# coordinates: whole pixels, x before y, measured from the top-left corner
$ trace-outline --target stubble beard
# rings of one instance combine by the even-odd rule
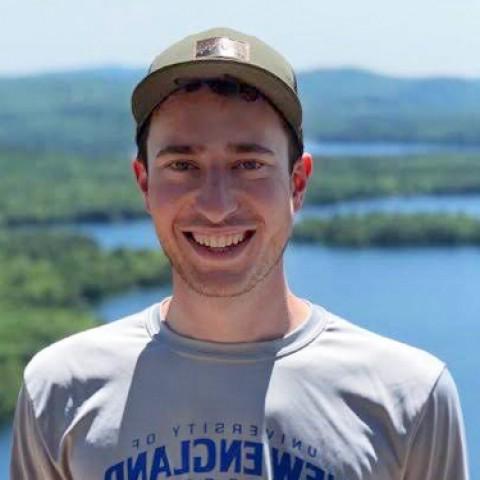
[[[251,291],[261,282],[266,279],[282,260],[292,233],[292,226],[286,235],[280,234],[273,238],[262,254],[263,258],[261,258],[254,264],[253,271],[247,273],[247,278],[240,281],[233,285],[226,285],[225,282],[211,282],[205,281],[200,278],[201,274],[181,260],[181,252],[174,248],[170,248],[169,242],[163,241],[159,238],[164,253],[169,261],[173,271],[196,293],[203,296],[220,298],[237,297],[241,296]]]

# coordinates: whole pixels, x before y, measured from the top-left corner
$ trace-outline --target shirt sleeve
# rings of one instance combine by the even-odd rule
[[[11,480],[29,480],[33,479],[52,480],[64,480],[65,478],[58,470],[56,465],[47,449],[35,415],[32,402],[24,385],[22,386],[17,403],[13,426],[13,437],[10,468],[10,476]]]
[[[421,416],[411,439],[408,458],[405,468],[404,480],[469,480],[467,451],[463,418],[457,389],[453,379],[447,368],[444,368],[426,403]]]

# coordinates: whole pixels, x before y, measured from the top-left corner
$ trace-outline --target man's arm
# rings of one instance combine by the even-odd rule
[[[61,480],[65,478],[59,472],[47,449],[35,415],[32,402],[24,385],[20,392],[16,409],[13,427],[13,440],[10,470],[10,476],[11,480],[29,480],[33,479],[52,480]]]
[[[465,433],[461,408],[457,390],[453,379],[446,367],[439,378],[426,404],[412,437],[409,450],[409,454],[405,468],[404,480],[468,480],[469,477]]]

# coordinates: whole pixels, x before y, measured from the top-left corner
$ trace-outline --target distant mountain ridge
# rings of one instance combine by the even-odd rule
[[[351,68],[321,69],[298,73],[298,84],[304,110],[305,137],[321,141],[414,142],[452,143],[463,145],[480,144],[480,79],[438,78],[399,78]],[[122,153],[133,147],[133,125],[129,105],[132,88],[145,73],[145,69],[139,69],[109,66],[102,68],[47,73],[31,76],[0,78],[0,149],[59,150],[91,154]]]
[[[306,130],[311,137],[327,140],[362,141],[424,142],[445,143],[474,144],[480,143],[480,127],[478,123],[480,116],[480,80],[471,80],[445,77],[435,78],[397,78],[354,69],[337,69],[333,70],[316,70],[299,75],[299,88],[304,108]]]

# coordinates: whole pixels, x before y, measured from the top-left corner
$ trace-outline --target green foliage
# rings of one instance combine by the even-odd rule
[[[359,216],[354,215],[338,216],[328,220],[312,219],[306,219],[298,223],[294,228],[293,240],[300,242],[316,242],[334,246],[365,247],[377,246],[384,247],[415,246],[448,246],[472,244],[480,246],[480,220],[472,218],[462,214],[453,215],[441,214],[418,214],[406,215],[402,214],[390,215],[377,213]]]
[[[39,224],[51,222],[86,221],[111,221],[146,216],[143,201],[135,183],[127,158],[116,157],[106,158],[92,158],[73,155],[47,154],[33,156],[25,152],[0,152],[0,225]],[[473,154],[456,154],[378,158],[320,157],[315,160],[314,173],[307,194],[307,203],[324,203],[356,198],[419,193],[467,193],[480,192],[480,156]]]
[[[343,200],[382,196],[421,194],[473,193],[480,192],[480,155],[472,154],[456,154],[454,155],[427,155],[421,156],[356,158],[352,157],[321,157],[315,159],[314,172],[307,193],[306,202],[314,204],[335,202]]]
[[[25,365],[36,352],[47,345],[61,338],[81,330],[95,326],[97,322],[95,318],[87,312],[55,308],[48,308],[32,307],[26,304],[0,303],[0,375],[2,379],[2,387],[0,391],[0,423],[4,420],[11,417],[22,378],[22,373]]]
[[[27,152],[0,152],[0,224],[32,224],[48,222],[83,221],[113,221],[118,219],[145,216],[144,207],[127,157],[100,157],[94,158],[76,155],[54,154],[31,154]]]
[[[99,324],[90,310],[93,304],[107,295],[134,286],[160,285],[169,281],[170,275],[167,259],[160,251],[130,251],[123,249],[103,252],[94,241],[74,234],[43,232],[39,229],[34,232],[0,232],[0,377],[2,381],[0,392],[0,423],[10,417],[14,407],[23,369],[34,353],[62,337]]]
[[[449,78],[419,79],[400,79],[352,69],[331,69],[300,72],[298,76],[299,91],[304,109],[304,130],[307,138],[328,140],[359,141],[436,142],[466,144],[480,144],[480,85],[478,81]],[[124,154],[134,147],[134,126],[130,108],[130,98],[134,85],[146,72],[138,69],[99,69],[15,78],[0,78],[0,145],[10,149],[25,149],[37,154],[41,152],[74,152],[89,156]]]
[[[14,235],[0,234],[0,249],[3,259],[0,280],[2,287],[0,291],[0,300],[5,299],[17,302],[26,302],[31,305],[56,305],[61,306],[76,305],[81,306],[95,301],[108,294],[119,291],[133,285],[149,286],[167,282],[169,277],[169,267],[165,256],[159,252],[150,250],[134,251],[119,249],[108,252],[100,250],[94,241],[71,234],[59,233],[46,233],[37,232],[18,232]]]
[[[0,79],[0,144],[10,149],[25,149],[37,154],[43,152],[76,152],[85,155],[122,154],[133,147],[134,129],[129,103],[131,91],[136,82],[144,73],[139,70],[87,70],[77,72],[50,74],[27,77]]]
[[[370,141],[451,143],[463,145],[480,143],[480,81],[454,78],[430,78],[426,79],[404,78],[396,78],[353,69],[331,69],[306,72],[299,75],[298,81],[300,94],[304,108],[305,131],[308,138],[339,141]]]

